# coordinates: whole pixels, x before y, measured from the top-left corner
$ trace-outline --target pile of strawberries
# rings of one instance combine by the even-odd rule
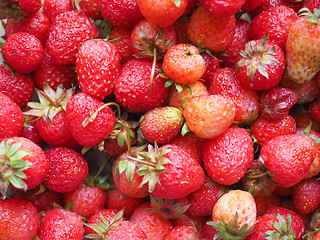
[[[207,240],[320,239],[320,105],[320,0],[43,0],[1,0],[0,15],[5,31],[1,48],[3,60],[0,69],[0,240],[75,240],[90,239],[113,240]]]

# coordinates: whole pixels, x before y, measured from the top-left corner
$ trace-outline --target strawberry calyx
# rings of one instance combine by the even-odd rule
[[[268,42],[269,34],[267,33],[258,43],[254,40],[248,42],[245,46],[245,50],[240,50],[239,53],[243,58],[238,61],[235,68],[236,73],[241,67],[247,67],[247,75],[250,81],[250,84],[253,85],[254,76],[257,71],[262,75],[268,79],[270,78],[266,69],[266,65],[272,65],[277,66],[281,64],[273,55],[276,51],[274,46],[268,49]]]
[[[300,17],[301,16],[304,16],[306,20],[310,22],[311,23],[319,24],[320,14],[320,10],[318,8],[314,8],[314,12],[313,13],[307,8],[301,8],[298,13]]]
[[[15,188],[24,190],[25,192],[27,189],[27,184],[22,180],[27,178],[26,174],[23,171],[29,168],[33,164],[26,161],[20,160],[31,153],[29,151],[20,149],[22,144],[18,142],[13,143],[13,139],[7,139],[0,142],[0,174],[1,172],[0,181],[0,190],[3,197],[5,197],[8,188],[11,183]]]
[[[273,222],[273,227],[274,225],[275,230],[272,230],[265,232],[264,237],[265,239],[274,240],[278,240],[285,239],[292,240],[296,239],[295,233],[291,227],[292,219],[290,214],[287,215],[287,222],[281,215],[277,213],[276,216],[278,220]]]
[[[214,239],[224,239],[235,240],[239,240],[243,239],[253,231],[254,225],[254,223],[249,229],[247,224],[245,224],[241,226],[239,226],[238,221],[238,217],[237,212],[232,219],[228,222],[226,223],[222,216],[221,219],[221,223],[217,223],[210,220],[207,224],[215,228],[218,232],[215,234]]]
[[[112,228],[117,226],[119,225],[118,222],[123,219],[123,214],[124,210],[123,209],[119,211],[110,222],[110,224],[107,220],[101,213],[100,216],[101,221],[97,220],[96,219],[96,223],[92,224],[84,224],[94,230],[97,233],[95,234],[89,234],[85,236],[85,237],[89,239],[104,240],[110,240],[108,233]]]

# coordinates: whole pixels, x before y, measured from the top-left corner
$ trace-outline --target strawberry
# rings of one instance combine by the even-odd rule
[[[82,92],[86,93],[97,99],[101,101],[112,92],[113,88],[113,84],[114,80],[121,68],[120,61],[120,56],[116,46],[112,43],[102,40],[86,40],[79,48],[79,50],[76,55],[76,62],[75,62],[78,81],[79,86]]]
[[[77,152],[71,149],[63,147],[55,147],[48,150],[45,154],[48,160],[49,164],[49,168],[48,172],[45,177],[44,181],[44,185],[52,191],[64,193],[76,190],[82,183],[87,176],[88,172],[88,165],[83,156]]]
[[[68,240],[66,239],[83,240],[84,228],[82,219],[77,214],[70,211],[59,208],[53,208],[53,209],[46,211],[41,219],[41,225],[38,232],[38,236],[40,240],[54,240],[63,239]]]
[[[252,139],[250,135],[245,129],[235,126],[229,128],[223,133],[217,137],[212,139],[204,140],[203,144],[202,153],[204,167],[207,173],[214,181],[224,185],[229,185],[233,184],[237,182],[244,176],[246,172],[249,168],[254,158],[254,152],[253,143]]]
[[[285,118],[278,120],[269,120],[263,117],[259,117],[250,127],[250,129],[252,136],[256,139],[258,144],[262,146],[269,140],[275,137],[280,135],[293,134],[296,132],[296,124],[295,120],[291,115],[287,115]]]
[[[100,19],[102,18],[100,8],[101,10],[101,0],[74,0],[74,2],[79,4],[79,10],[82,10],[85,14],[87,16],[90,18],[95,19]]]
[[[249,12],[249,14],[252,19],[258,15],[262,12],[268,10],[270,8],[283,5],[290,5],[288,6],[292,7],[292,4],[289,3],[285,0],[264,0],[262,4],[257,7],[253,10]]]
[[[217,94],[228,98],[232,100],[235,106],[235,110],[234,124],[247,124],[253,122],[258,116],[260,110],[259,103],[259,96],[257,92],[251,89],[245,87],[241,85],[235,74],[233,68],[228,68],[218,69],[211,75],[212,77],[209,81],[209,95]]]
[[[0,220],[1,224],[0,233],[0,238],[10,240],[33,240],[36,236],[38,230],[40,226],[40,216],[38,212],[36,207],[30,202],[26,200],[19,198],[10,198],[8,199],[0,199],[0,213],[1,211]]]
[[[305,0],[307,1],[303,1],[302,4],[302,8],[308,8],[312,13],[314,12],[314,8],[318,8],[319,2],[319,0]]]
[[[292,8],[285,6],[281,5],[279,6],[273,7],[261,13],[253,19],[250,28],[249,32],[251,39],[261,39],[265,34],[269,33],[269,40],[276,44],[285,52],[286,48],[285,47],[289,29],[290,25],[296,20],[298,19],[298,16]]]
[[[200,240],[200,233],[191,226],[176,226],[165,236],[164,240],[184,240],[182,239],[189,240],[189,239],[196,240]]]
[[[212,95],[208,96],[200,96],[194,97],[189,100],[185,106],[183,113],[187,124],[190,130],[195,133],[198,137],[207,139],[211,139],[217,137],[230,127],[234,119],[235,113],[235,106],[232,100],[223,96],[219,95]]]
[[[48,18],[51,23],[54,21],[55,17],[61,13],[65,13],[64,12],[73,10],[72,3],[70,0],[43,0],[43,12]]]
[[[17,72],[14,73],[10,70],[3,64],[1,65],[0,66],[0,92],[7,95],[8,96],[21,108],[23,107],[31,100],[34,93],[34,89],[35,83],[33,79],[29,76],[26,76],[21,74]]]
[[[3,196],[6,196],[6,192],[10,184],[16,188],[26,191],[34,188],[41,184],[45,177],[48,171],[48,161],[43,150],[37,145],[30,140],[22,137],[14,137],[8,138],[0,142],[0,164],[2,167],[0,172],[1,192]]]
[[[154,0],[137,0],[138,2],[139,8],[142,14],[147,20],[160,26],[161,27],[167,27],[172,25],[184,12],[187,6],[188,1],[186,0],[171,1],[169,0],[158,1]]]
[[[71,211],[74,212],[83,217],[88,218],[95,212],[98,210],[102,209],[105,205],[107,197],[107,195],[105,191],[97,186],[92,186],[83,184],[75,190],[71,192],[68,192],[64,194],[64,203],[66,207],[71,200],[72,202],[72,206]]]
[[[169,143],[172,140],[179,135],[184,122],[182,110],[174,107],[166,106],[165,107],[155,108],[149,111],[141,117],[140,122],[140,128],[142,131],[143,135],[149,142],[161,144]]]
[[[53,63],[51,57],[46,49],[45,49],[42,63],[39,67],[38,69],[33,72],[33,76],[35,81],[36,87],[41,90],[45,89],[44,88],[44,83],[47,83],[52,89],[57,90],[58,86],[62,84],[64,88],[68,89],[77,83],[76,82],[75,72],[72,65],[60,65]]]
[[[54,20],[51,25],[48,38],[45,46],[52,59],[53,62],[59,64],[71,64],[75,63],[76,58],[76,54],[80,46],[85,40],[90,39],[98,38],[98,31],[97,29],[90,20],[83,12],[71,11],[66,11],[66,12],[59,14]]]
[[[254,197],[256,204],[257,212],[257,216],[259,216],[263,215],[266,210],[273,207],[277,207],[281,205],[281,199],[278,195],[272,194],[268,195],[264,195],[256,196]]]
[[[173,26],[175,30],[177,37],[177,39],[176,44],[183,43],[187,43],[189,42],[188,37],[186,32],[188,20],[189,19],[188,17],[183,15],[184,16],[182,16],[174,22]],[[188,1],[188,5],[190,3],[191,1]]]
[[[25,115],[25,119],[24,126],[19,136],[22,137],[26,138],[32,141],[36,144],[41,147],[43,147],[45,143],[43,139],[40,136],[36,127],[36,121],[37,117],[29,115]]]
[[[242,5],[242,10],[247,11],[251,11],[255,9],[261,5],[262,5],[265,0],[246,0],[243,6]]]
[[[314,178],[308,178],[310,179],[305,179],[300,182],[293,187],[292,197],[294,206],[300,213],[304,214],[308,214],[313,212],[319,208],[320,206],[320,182],[318,179]]]
[[[305,83],[311,80],[319,70],[320,57],[314,52],[319,41],[319,33],[320,29],[318,26],[318,20],[319,10],[315,9],[313,15],[308,8],[304,8],[300,10],[300,16],[302,16],[292,23],[289,29],[286,45],[286,49],[287,53],[286,55],[287,69],[289,77],[294,81],[298,83]]]
[[[302,180],[310,167],[316,155],[317,148],[312,138],[302,134],[297,133],[293,134],[289,134],[277,136],[273,138],[264,144],[261,149],[260,157],[260,161],[264,164],[273,180],[278,184],[285,187],[290,187],[296,184]]]
[[[148,239],[160,240],[164,239],[164,238],[173,227],[173,223],[169,220],[163,220],[160,215],[154,212],[150,211],[149,211],[152,207],[150,203],[143,203],[133,212],[130,218],[130,222],[131,222],[137,226],[142,229],[143,232],[147,235]]]
[[[138,113],[144,113],[153,108],[163,106],[169,94],[170,88],[164,86],[167,80],[168,79],[163,78],[158,70],[161,66],[160,63],[156,63],[155,70],[151,90],[149,95],[150,83],[150,79],[152,67],[152,61],[148,59],[132,59],[123,65],[115,81],[114,89],[114,93],[116,100],[121,106],[130,111]]]
[[[237,1],[227,0],[222,1],[216,0],[199,0],[199,3],[207,9],[210,13],[211,14],[216,17],[228,17],[234,15],[239,11],[246,1],[247,0],[241,0]]]
[[[248,88],[256,90],[263,90],[271,88],[277,86],[280,80],[285,68],[285,56],[283,52],[279,46],[275,44],[268,40],[268,33],[264,37],[258,40],[252,40],[245,44],[239,52],[237,60],[235,65],[236,75],[239,80],[241,84]]]
[[[320,100],[318,97],[316,100],[311,103],[309,107],[309,112],[310,110],[309,114],[313,120],[319,122],[320,120]]]
[[[101,14],[105,19],[113,24],[113,26],[117,27],[126,28],[132,28],[139,20],[143,19],[143,17],[140,11],[138,3],[138,0],[119,0],[115,1],[111,0],[101,0],[101,6],[100,8]]]
[[[206,87],[208,87],[210,80],[215,71],[220,68],[220,61],[215,57],[208,51],[203,51],[202,50],[201,55],[205,61],[206,67],[205,73],[203,75],[200,80],[201,81],[203,82]]]
[[[194,46],[189,44],[177,44],[170,47],[166,53],[163,60],[162,67],[166,76],[172,79],[175,83],[182,84],[188,84],[199,80],[204,73],[206,68],[205,62],[200,54],[198,49]]]
[[[2,48],[3,60],[15,70],[20,73],[30,73],[35,70],[39,67],[42,61],[43,57],[44,49],[41,43],[34,35],[25,32],[21,32],[10,35],[5,42]]]
[[[218,52],[223,51],[232,43],[235,31],[235,26],[236,20],[234,15],[225,18],[217,17],[212,16],[201,4],[192,14],[187,26],[187,33],[189,38],[197,47],[204,48],[208,48],[213,51]]]
[[[252,230],[254,226],[256,219],[256,205],[254,199],[250,193],[245,191],[239,190],[231,190],[228,192],[221,196],[215,205],[212,211],[212,222],[207,223],[217,229],[218,231],[215,237],[225,239],[244,239]]]
[[[67,121],[72,135],[81,145],[88,147],[92,147],[103,141],[105,139],[110,135],[112,131],[116,121],[114,113],[109,106],[85,93],[78,93],[70,98],[67,103],[66,110]]]

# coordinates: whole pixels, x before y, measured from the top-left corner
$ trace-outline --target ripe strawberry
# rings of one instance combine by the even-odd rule
[[[249,14],[252,19],[258,15],[262,12],[268,10],[270,8],[283,5],[290,5],[288,6],[293,7],[292,4],[289,3],[285,0],[264,0],[262,4],[257,7],[253,10],[249,12]]]
[[[116,46],[112,43],[102,40],[86,40],[79,48],[79,50],[76,55],[76,62],[75,62],[78,81],[79,86],[82,92],[86,93],[97,99],[101,101],[112,92],[114,80],[121,68],[120,61],[120,56]]]
[[[88,17],[94,19],[100,19],[102,18],[100,8],[101,10],[101,0],[76,0],[73,2],[78,2],[79,6],[79,10],[82,10],[85,14]]]
[[[23,107],[31,100],[34,93],[34,88],[35,84],[33,79],[29,76],[23,75],[17,72],[14,73],[10,70],[3,64],[1,65],[0,66],[0,92],[7,95],[8,96],[21,108]]]
[[[261,5],[262,5],[262,3],[266,0],[246,0],[244,5],[242,6],[242,10],[247,11],[251,11],[255,9]]]
[[[318,98],[310,104],[309,109],[309,114],[313,120],[319,122],[320,120],[320,99]]]
[[[199,80],[204,73],[206,68],[205,62],[200,54],[198,49],[194,46],[189,44],[177,44],[170,47],[166,53],[163,60],[162,67],[167,77],[171,78],[175,82],[179,84],[188,84]]]
[[[261,39],[265,34],[269,33],[269,40],[276,44],[285,52],[286,48],[285,47],[289,29],[290,25],[296,20],[298,19],[298,16],[293,9],[287,6],[280,5],[269,9],[261,13],[253,19],[251,25],[250,23],[250,28],[249,32],[251,39]]]
[[[83,240],[84,228],[82,219],[77,214],[70,211],[59,208],[54,208],[43,213],[45,214],[41,219],[41,225],[38,232],[38,236],[40,240],[59,240],[66,239]]]
[[[206,69],[205,72],[201,78],[200,81],[202,81],[206,87],[208,87],[210,80],[215,71],[220,68],[220,61],[215,57],[211,54],[206,52],[207,51],[203,51],[202,53],[201,51],[201,55],[205,61],[206,65]]]
[[[43,0],[43,12],[48,18],[51,23],[54,21],[55,17],[61,13],[65,13],[64,12],[73,10],[72,3],[70,0]]]
[[[40,216],[35,206],[30,202],[26,200],[19,198],[11,198],[7,199],[0,199],[0,213],[1,211],[0,220],[0,238],[10,240],[33,240],[37,234],[37,232],[40,226]]]
[[[80,187],[75,190],[71,192],[68,192],[64,194],[64,202],[65,206],[72,201],[72,207],[71,211],[74,212],[83,217],[88,218],[95,212],[98,210],[102,209],[105,205],[107,197],[107,195],[105,191],[97,186],[92,186],[84,184],[83,183]]]
[[[177,37],[177,39],[176,44],[183,43],[188,43],[189,41],[186,30],[189,18],[186,16],[184,15],[182,16],[174,22],[173,26],[175,30]],[[191,1],[188,1],[188,5],[190,3]]]
[[[318,179],[314,178],[309,178],[311,179],[307,179],[303,180],[294,186],[292,195],[294,207],[301,213],[304,214],[308,214],[313,212],[319,208],[320,206],[320,182]]]
[[[15,1],[9,0],[5,0],[1,2],[1,12],[0,10],[1,15],[1,19],[5,19],[8,18],[13,22],[17,22],[22,19],[22,20],[26,20],[29,16],[31,16],[39,11],[41,7],[41,0],[19,0]]]
[[[37,117],[29,115],[25,115],[25,120],[23,128],[19,136],[22,137],[26,138],[32,141],[36,144],[41,147],[43,147],[45,143],[43,139],[40,136],[36,127],[36,121]]]
[[[3,60],[15,70],[20,73],[30,73],[38,68],[42,62],[44,50],[42,45],[40,41],[33,35],[25,32],[21,32],[10,35],[5,42],[2,48]]]
[[[273,138],[267,142],[262,146],[260,156],[260,160],[264,164],[273,180],[278,184],[285,187],[290,187],[298,183],[303,179],[315,158],[317,149],[316,145],[311,137],[296,133],[294,134],[289,134],[277,136]]]
[[[212,16],[201,4],[192,14],[187,27],[187,33],[189,38],[197,47],[204,48],[208,48],[213,51],[218,52],[223,51],[232,43],[235,31],[235,26],[236,20],[234,15],[225,18],[217,17]]]
[[[293,22],[290,26],[286,44],[286,49],[287,53],[286,55],[287,69],[289,77],[294,81],[298,83],[305,83],[311,80],[319,70],[320,57],[315,53],[316,47],[319,41],[319,32],[320,30],[318,22],[318,13],[320,10],[314,9],[314,16],[309,9],[304,8],[300,10],[300,18]]]
[[[167,235],[174,226],[171,220],[163,220],[161,216],[154,212],[148,210],[152,209],[152,205],[148,202],[145,203],[141,204],[132,214],[130,218],[130,222],[131,222],[137,226],[142,229],[143,232],[147,235],[148,239],[161,240]]]
[[[191,226],[176,226],[165,236],[164,240],[190,240],[188,239],[196,240],[200,240],[200,233]]]
[[[257,92],[251,89],[245,87],[241,85],[235,74],[233,68],[228,68],[218,69],[212,74],[212,77],[209,81],[209,92],[211,95],[216,94],[226,97],[233,101],[235,107],[235,111],[234,124],[247,124],[253,122],[258,116],[260,110],[259,103],[259,96]]]
[[[199,3],[207,9],[213,16],[218,17],[229,17],[236,14],[239,11],[246,1],[247,0],[241,0],[237,1],[227,0],[222,1],[216,0],[199,0]]]
[[[291,115],[287,115],[285,118],[278,120],[269,120],[263,117],[259,117],[250,127],[250,130],[252,135],[257,141],[260,146],[262,146],[269,140],[277,136],[289,134],[292,134],[296,132],[296,124],[295,120]]]
[[[140,11],[138,3],[138,0],[119,0],[115,1],[111,0],[101,0],[101,6],[100,8],[101,14],[105,19],[113,24],[113,26],[117,27],[126,28],[132,28],[139,20],[143,19],[143,17]]]
[[[168,0],[161,1],[151,0],[138,0],[138,2],[139,8],[142,14],[147,20],[160,26],[161,27],[167,27],[172,25],[184,12],[187,6],[188,2],[187,0],[172,1]]]
[[[303,1],[302,4],[302,8],[308,8],[312,13],[314,12],[314,8],[318,8],[319,4],[319,0],[305,0],[307,1]]]
[[[239,190],[231,190],[228,192],[221,196],[215,205],[212,211],[212,222],[207,223],[212,226],[218,230],[218,233],[214,236],[224,239],[244,239],[252,230],[254,226],[256,219],[256,205],[254,199],[250,193],[245,191]]]
[[[217,137],[212,139],[204,140],[203,144],[202,153],[204,167],[207,173],[214,181],[224,185],[229,185],[233,184],[237,182],[244,176],[246,172],[249,168],[254,158],[254,153],[253,142],[251,137],[249,133],[243,128],[235,126],[229,128],[223,133]]]
[[[48,161],[43,150],[37,145],[30,140],[22,137],[13,137],[11,138],[7,138],[0,143],[0,155],[1,157],[0,162],[2,167],[0,177],[1,187],[0,189],[3,196],[5,196],[8,188],[10,184],[16,188],[26,191],[32,189],[41,184],[45,177],[48,171]]]
[[[170,88],[164,86],[167,80],[168,79],[163,78],[158,70],[161,66],[160,63],[156,63],[155,70],[150,94],[149,95],[150,83],[150,79],[152,68],[152,60],[144,59],[132,59],[123,65],[115,81],[114,90],[116,101],[118,103],[127,110],[138,113],[143,113],[154,108],[162,106],[165,102],[169,94]]]
[[[211,95],[209,96],[198,96],[190,99],[185,106],[183,113],[187,124],[190,130],[196,134],[199,137],[207,139],[211,139],[217,137],[230,127],[234,119],[235,113],[235,106],[232,100],[229,99],[220,95]]]
[[[263,90],[271,88],[277,86],[280,80],[285,68],[285,56],[283,52],[279,46],[275,44],[268,40],[268,33],[262,39],[249,41],[249,42],[245,44],[239,52],[235,67],[236,75],[239,80],[241,84],[248,88],[256,90]]]
[[[264,195],[256,196],[254,197],[256,205],[257,211],[257,216],[262,216],[266,210],[272,207],[277,207],[281,205],[281,200],[280,196],[273,194],[269,194],[271,195]]]
[[[39,67],[38,69],[33,72],[33,76],[35,81],[36,87],[41,90],[45,89],[44,88],[44,83],[47,83],[53,90],[57,90],[58,86],[62,84],[64,88],[68,89],[72,87],[72,86],[76,84],[76,81],[75,72],[72,65],[60,65],[53,63],[51,57],[46,49],[45,49],[42,63]]]
[[[71,64],[75,63],[76,58],[76,54],[80,46],[85,40],[90,39],[98,38],[98,31],[97,29],[90,20],[83,12],[71,11],[66,11],[66,12],[59,14],[54,20],[51,25],[48,38],[45,46],[52,59],[53,62],[59,64]]]
[[[149,142],[161,144],[169,143],[172,140],[179,135],[184,122],[182,110],[174,107],[166,106],[165,107],[155,108],[149,111],[141,117],[140,122],[140,128],[142,131],[143,135]]]
[[[8,96],[0,92],[0,127],[3,131],[0,131],[0,141],[6,138],[12,137],[15,136],[19,136],[20,133],[23,127],[24,121],[23,113],[22,112],[18,105]],[[6,116],[10,116],[10,118],[8,117]]]
[[[71,132],[73,137],[82,145],[88,147],[92,147],[101,142],[105,139],[110,135],[112,131],[116,121],[114,113],[109,106],[85,93],[78,93],[69,99],[67,103],[66,109],[67,121]]]
[[[86,161],[82,155],[75,151],[71,149],[63,147],[55,147],[48,150],[45,154],[48,160],[49,164],[49,168],[48,172],[45,177],[44,181],[44,185],[52,191],[64,193],[76,190],[82,183],[87,176],[88,172],[88,165]]]

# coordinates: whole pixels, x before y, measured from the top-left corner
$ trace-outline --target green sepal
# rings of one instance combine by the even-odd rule
[[[181,0],[174,0],[175,5],[176,7],[180,7],[181,3]]]
[[[8,176],[10,177],[8,178],[10,182],[15,188],[19,189],[23,189],[25,192],[27,189],[27,185],[21,178],[14,175],[10,175],[12,176]]]

